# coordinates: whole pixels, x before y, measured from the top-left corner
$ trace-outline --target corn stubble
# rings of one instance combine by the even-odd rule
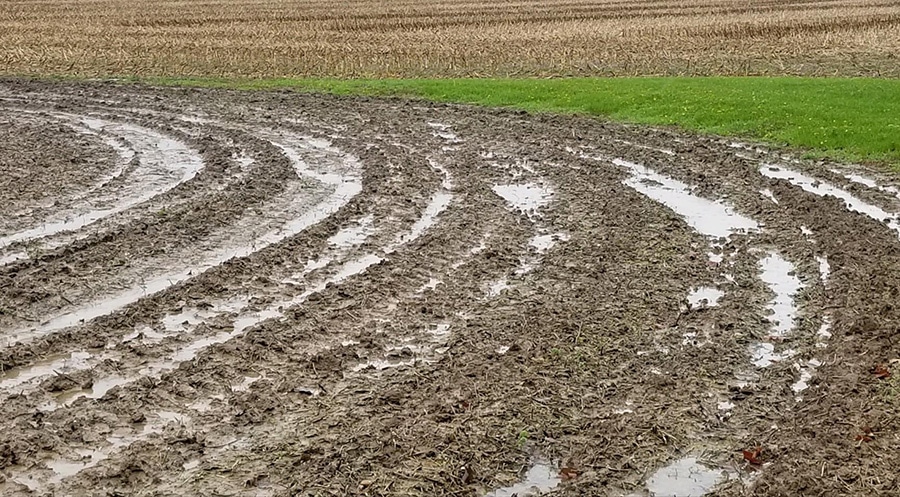
[[[216,0],[202,1],[142,0],[0,0],[0,72],[8,74],[70,74],[86,76],[355,77],[660,75],[765,74],[900,76],[900,4],[895,0],[741,0],[497,0]]]

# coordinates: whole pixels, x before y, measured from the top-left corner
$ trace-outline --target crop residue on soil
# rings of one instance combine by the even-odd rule
[[[594,121],[396,100],[8,80],[0,83],[0,127],[14,138],[0,144],[0,171],[26,186],[0,190],[0,379],[0,495],[420,495],[712,495],[773,494],[867,492],[880,474],[900,461],[888,448],[897,428],[883,381],[898,353],[885,332],[899,318],[893,296],[900,273],[897,185],[849,166],[809,162],[753,146],[730,147],[727,140]],[[742,449],[762,446],[760,461],[741,458]],[[838,479],[833,454],[841,454],[841,474],[865,475],[852,480]]]

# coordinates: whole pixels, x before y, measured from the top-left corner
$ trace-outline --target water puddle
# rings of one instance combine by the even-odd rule
[[[789,358],[795,355],[795,351],[789,349],[779,353],[775,351],[774,344],[766,342],[758,342],[750,346],[751,360],[756,367],[763,368],[767,367],[772,364]]]
[[[470,261],[472,257],[473,257],[484,251],[488,246],[485,240],[490,236],[486,233],[480,241],[478,245],[474,246],[468,251],[468,255],[461,258],[456,261],[451,265],[451,269],[456,269],[464,265]]]
[[[440,323],[433,325],[429,326],[426,332],[433,337],[435,341],[441,342],[445,342],[449,338],[451,326],[449,323]]]
[[[835,169],[831,169],[831,172],[842,176],[854,183],[858,183],[867,187],[876,189],[880,188],[876,180],[854,173],[846,173],[840,170]]]
[[[224,396],[219,395],[215,395],[210,398],[197,400],[192,402],[188,404],[187,408],[195,411],[202,414],[209,412],[212,408],[213,400],[224,400]]]
[[[61,395],[57,399],[58,403],[67,406],[82,398],[95,399],[99,399],[106,395],[106,393],[116,387],[130,383],[130,379],[118,376],[109,376],[94,381],[91,387],[87,389],[67,392]],[[55,407],[52,403],[49,410],[53,410]]]
[[[770,178],[786,180],[808,192],[821,196],[833,196],[843,200],[848,210],[860,213],[880,222],[886,223],[889,228],[900,234],[900,223],[895,215],[887,212],[879,207],[868,203],[858,198],[849,192],[843,189],[796,171],[770,165],[765,165],[760,168],[760,174]]]
[[[771,314],[768,321],[773,322],[770,335],[776,342],[790,333],[794,327],[794,321],[797,316],[797,307],[793,297],[802,289],[802,284],[795,274],[795,266],[774,252],[770,252],[759,263],[762,270],[761,279],[775,295],[774,299],[768,303],[768,308]],[[790,350],[776,353],[774,343],[761,342],[750,345],[751,360],[757,367],[764,368],[776,362],[792,357],[797,352]]]
[[[827,348],[827,341],[832,337],[831,328],[831,324],[829,316],[825,316],[821,325],[819,329],[816,334],[816,341],[817,339],[816,347],[821,348]]]
[[[320,269],[325,267],[334,260],[330,257],[323,257],[313,260],[309,260],[304,268],[304,274],[307,274],[315,270]]]
[[[702,234],[715,239],[726,238],[733,234],[758,230],[761,226],[755,221],[734,212],[731,207],[720,201],[711,201],[693,194],[692,188],[686,184],[658,173],[638,164],[616,159],[613,163],[630,171],[631,176],[623,183],[639,192],[665,205],[683,217],[689,225]],[[786,336],[793,328],[797,312],[794,297],[803,286],[794,274],[794,266],[773,251],[760,261],[761,278],[776,296],[768,305],[773,325],[771,335],[777,339]],[[774,344],[766,342],[751,344],[750,351],[752,362],[758,367],[766,367],[772,363],[792,356],[795,352],[790,350],[776,353]],[[721,297],[721,293],[704,293],[710,290],[696,289],[687,299],[692,306],[704,301],[715,302]],[[720,253],[710,253],[710,261],[722,263],[725,257]],[[694,337],[685,337],[686,343],[694,343]]]
[[[559,242],[571,239],[567,233],[553,233],[553,234],[534,235],[528,242],[528,246],[532,248],[537,252],[537,256],[529,256],[522,259],[519,265],[514,272],[515,275],[524,275],[529,273],[535,269],[542,261],[542,256]],[[507,281],[503,279],[492,284],[492,288],[499,288],[499,290],[508,287]],[[490,290],[488,296],[492,296]]]
[[[729,479],[729,472],[709,468],[694,457],[686,457],[675,461],[654,473],[647,481],[647,489],[652,497],[700,497],[706,495],[717,485]]]
[[[261,376],[254,376],[247,376],[239,383],[231,386],[232,392],[244,392],[249,390],[251,385],[262,378]]]
[[[491,190],[506,201],[512,208],[525,214],[530,218],[534,217],[539,215],[538,211],[549,204],[552,200],[554,192],[550,188],[532,183],[527,184],[511,185],[494,185]]]
[[[362,190],[362,182],[358,175],[359,164],[356,158],[335,151],[329,147],[327,151],[339,154],[330,158],[352,171],[345,174],[319,172],[308,167],[303,160],[304,156],[296,149],[286,144],[273,142],[290,158],[299,177],[314,179],[332,188],[332,193],[324,200],[303,214],[275,230],[265,234],[245,245],[215,253],[201,263],[178,272],[164,275],[145,282],[140,286],[118,295],[80,308],[52,318],[36,326],[12,332],[7,336],[8,344],[30,340],[56,331],[83,323],[118,310],[140,299],[167,289],[234,258],[245,257],[255,252],[296,234],[334,214]],[[290,144],[308,148],[312,146],[311,140],[304,142],[301,136]],[[423,232],[429,224],[427,219],[420,228]]]
[[[792,385],[792,389],[797,395],[808,388],[810,379],[812,379],[815,369],[821,366],[821,362],[816,359],[808,360],[805,365],[795,364],[795,369],[799,370],[799,379]]]
[[[7,265],[11,264],[20,260],[24,260],[30,258],[27,252],[21,251],[16,251],[18,252],[13,252],[1,257],[0,258],[0,266]]]
[[[384,249],[387,254],[395,251],[401,246],[419,238],[430,228],[436,223],[437,217],[445,211],[449,206],[453,199],[453,195],[450,191],[453,187],[452,176],[447,170],[433,162],[431,164],[433,168],[442,173],[443,177],[440,190],[433,194],[429,202],[421,215],[412,226],[407,234],[399,236],[395,242]]]
[[[421,237],[425,231],[435,224],[437,216],[448,208],[454,196],[449,192],[440,192],[433,195],[423,214],[414,224],[406,236],[389,247],[387,251],[393,251],[401,245]]]
[[[151,332],[153,338],[160,336],[164,337],[190,330],[191,329],[202,323],[207,322],[211,319],[226,313],[238,313],[248,305],[249,301],[246,297],[237,297],[224,302],[220,302],[204,308],[191,307],[187,308],[183,308],[181,312],[174,314],[167,314],[161,320],[163,327],[167,333],[158,334]]]
[[[700,307],[717,307],[719,299],[725,295],[723,292],[715,288],[705,287],[698,287],[690,292],[687,298],[691,308]]]
[[[169,332],[176,332],[185,331],[189,328],[197,325],[219,314],[213,311],[205,310],[194,308],[188,308],[177,314],[170,314],[163,317],[162,322],[164,329]]]
[[[530,239],[529,246],[533,247],[539,254],[543,254],[556,245],[558,241],[568,241],[570,238],[568,234],[564,233],[555,233],[553,234],[537,235]]]
[[[253,312],[239,316],[235,321],[231,331],[223,331],[211,336],[204,337],[196,340],[178,350],[166,361],[159,363],[153,363],[141,371],[142,376],[151,375],[155,376],[163,372],[177,368],[183,362],[193,360],[199,352],[213,345],[226,342],[243,334],[245,330],[269,319],[279,318],[284,315],[277,309],[271,308],[260,311]]]
[[[55,355],[39,361],[26,368],[14,368],[0,374],[0,390],[9,390],[23,385],[35,379],[55,374],[63,374],[87,368],[88,361],[93,357],[91,353],[77,351],[63,355]]]
[[[202,168],[204,164],[198,153],[182,143],[154,130],[130,124],[119,123],[90,118],[59,114],[66,119],[80,119],[81,123],[94,132],[108,134],[131,145],[137,154],[140,168],[134,175],[134,180],[119,188],[111,199],[104,199],[106,203],[112,203],[110,207],[92,209],[86,212],[69,212],[44,221],[38,226],[6,236],[0,237],[0,247],[19,242],[50,236],[60,232],[76,230],[145,202],[193,178]]]
[[[256,163],[256,159],[253,158],[247,155],[246,152],[242,152],[241,154],[233,156],[234,160],[239,164],[241,172],[245,173],[249,172],[252,166]]]
[[[24,485],[34,492],[42,491],[51,485],[55,485],[67,478],[72,477],[84,470],[96,466],[111,456],[114,452],[139,440],[161,432],[169,422],[176,422],[183,425],[189,424],[189,420],[186,416],[166,411],[160,411],[151,416],[140,431],[135,433],[128,431],[111,435],[106,438],[107,446],[101,448],[75,449],[74,453],[79,459],[73,459],[62,457],[55,457],[42,461],[46,469],[30,469],[10,478],[17,483]]]
[[[68,355],[54,356],[27,367],[11,369],[0,376],[0,390],[4,390],[19,387],[34,380],[61,373],[65,374],[88,369],[104,361],[115,357],[115,343],[110,343],[106,348],[111,351],[98,355],[77,351]],[[188,323],[193,326],[224,313],[236,313],[246,307],[248,300],[242,296],[218,304],[205,310],[189,309],[178,314],[165,316],[162,321],[170,333],[160,333],[147,326],[140,327],[122,338],[120,344],[139,339],[144,343],[157,343],[166,338],[173,336],[174,332],[187,331],[183,324]],[[114,387],[129,383],[135,379],[117,376],[108,376],[96,380],[90,388],[66,392],[59,396],[58,401],[64,405],[68,405],[80,398],[99,399]],[[51,402],[45,406],[45,410],[52,410],[58,407],[57,402]]]
[[[712,201],[694,194],[693,189],[687,184],[659,173],[642,165],[615,158],[612,163],[628,170],[631,175],[622,183],[643,195],[667,207],[683,218],[694,230],[709,238],[712,250],[706,255],[712,264],[719,265],[724,262],[727,254],[723,252],[720,239],[729,237],[734,234],[754,232],[761,228],[756,221],[735,212],[732,207],[721,201]],[[700,299],[714,297],[716,302],[720,295],[707,294],[688,297]]]
[[[416,294],[421,294],[429,290],[433,290],[439,285],[443,283],[443,281],[439,279],[431,277],[432,278],[418,289],[417,288]]]
[[[360,220],[357,225],[348,227],[343,229],[328,239],[328,243],[333,246],[341,248],[348,248],[360,245],[374,232],[373,225],[374,216],[370,214]]]
[[[827,259],[820,256],[815,256],[819,267],[820,276],[823,283],[827,282],[830,276],[831,272],[831,267]]]
[[[305,277],[314,271],[327,267],[334,259],[329,256],[323,256],[319,258],[308,260],[303,270],[299,273],[295,274],[288,278],[282,280],[282,283],[295,286],[302,286],[304,285],[303,281]]]
[[[546,231],[539,223],[540,215],[539,211],[551,202],[554,194],[553,190],[549,187],[531,183],[516,185],[495,185],[492,190],[502,198],[516,211],[524,213],[532,223],[536,223],[539,232]],[[529,256],[523,259],[514,274],[523,275],[532,271],[541,261],[541,256],[561,241],[568,241],[570,237],[565,233],[546,233],[534,235],[527,244],[537,252],[537,257]],[[509,287],[508,281],[504,278],[490,284],[487,293],[487,297],[493,297],[497,295],[504,289]],[[483,241],[478,251],[485,249]]]
[[[85,469],[95,466],[108,457],[102,450],[77,449],[73,452],[80,458],[78,460],[58,459],[52,459],[45,462],[45,466],[53,473],[51,477],[45,480],[39,480],[33,476],[13,478],[15,482],[26,486],[30,491],[35,492],[39,491],[46,485],[51,485],[56,484],[64,479],[75,475]]]
[[[689,225],[702,234],[715,238],[727,237],[735,233],[760,229],[757,222],[733,211],[731,207],[719,201],[713,201],[694,195],[689,185],[656,172],[641,165],[615,158],[612,163],[630,170],[631,176],[623,183],[644,195],[667,206],[685,219]]]
[[[494,297],[499,296],[504,289],[510,288],[511,287],[506,279],[502,279],[489,284],[486,293],[487,297]]]
[[[189,425],[191,421],[189,417],[186,415],[171,411],[159,411],[155,414],[164,421],[164,425],[166,423],[173,422],[185,426]]]
[[[784,259],[777,253],[771,252],[759,262],[762,270],[761,278],[776,296],[768,305],[772,315],[770,319],[774,324],[772,334],[777,337],[784,337],[792,330],[797,311],[794,297],[802,287],[800,280],[796,277],[794,265]]]
[[[760,194],[767,198],[777,205],[779,204],[779,202],[770,189],[766,188],[759,191]]]
[[[840,175],[852,182],[860,184],[872,189],[875,189],[895,196],[896,197],[900,198],[900,189],[894,186],[888,185],[880,185],[877,180],[858,173],[839,171],[841,170],[833,169],[831,171],[836,174]]]
[[[561,480],[558,470],[546,461],[536,461],[532,467],[528,470],[521,481],[513,485],[495,490],[491,492],[487,493],[485,497],[529,497],[538,496],[554,489],[560,484]]]
[[[104,459],[102,451],[96,450],[79,449],[75,451],[81,456],[81,460],[76,462],[63,460],[53,460],[46,463],[47,467],[57,475],[50,482],[55,483],[69,476],[73,476],[82,470],[98,464],[100,460]]]
[[[122,338],[121,343],[127,343],[131,341],[140,339],[141,342],[149,344],[158,343],[164,339],[172,336],[172,333],[161,333],[148,326],[147,326],[137,328],[132,332]],[[107,348],[114,348],[115,344],[107,345]]]
[[[516,158],[514,162],[514,169],[520,169],[532,174],[538,174],[537,171],[528,164],[528,158]]]
[[[452,126],[446,124],[435,122],[429,122],[426,124],[434,130],[433,135],[448,141],[452,143],[460,143],[463,141],[456,134],[451,131]]]
[[[359,258],[348,262],[339,267],[335,275],[327,280],[288,303],[290,305],[295,305],[300,303],[314,293],[318,293],[325,289],[328,284],[337,284],[342,282],[351,277],[362,273],[370,267],[379,264],[384,261],[383,257],[373,254],[367,254]]]

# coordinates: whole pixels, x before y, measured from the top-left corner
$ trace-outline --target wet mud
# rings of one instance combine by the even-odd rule
[[[0,167],[8,181],[0,184],[0,493],[4,495],[473,495],[864,495],[897,493],[898,386],[887,371],[900,366],[895,324],[900,321],[900,188],[893,178],[850,165],[802,160],[792,153],[711,137],[595,121],[393,99],[350,98],[280,92],[168,89],[100,83],[48,83],[3,79],[0,88]]]

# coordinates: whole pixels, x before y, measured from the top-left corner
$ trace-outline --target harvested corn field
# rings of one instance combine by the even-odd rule
[[[896,324],[900,273],[900,186],[850,166],[809,162],[748,144],[588,120],[397,100],[9,80],[0,83],[0,169],[5,178],[0,231],[0,494],[12,496],[39,495],[445,495],[500,496],[552,490],[555,495],[867,495],[897,492],[898,397]]]
[[[0,0],[0,67],[5,74],[46,74],[87,76],[348,77],[670,75],[733,75],[900,76],[900,4],[895,0],[837,0],[749,1],[719,0],[659,1],[579,0],[474,2],[467,0],[411,1],[233,0],[189,1],[157,0]]]

